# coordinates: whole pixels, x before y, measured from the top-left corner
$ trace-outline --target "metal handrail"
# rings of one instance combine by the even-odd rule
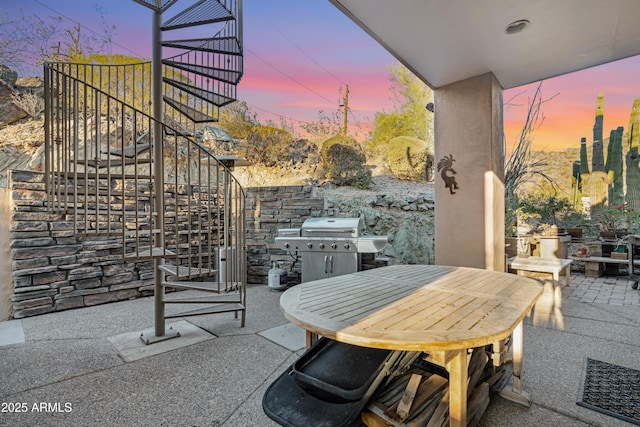
[[[102,89],[115,87],[104,83],[106,79],[90,79],[90,84],[81,80],[86,76],[110,69],[100,65],[85,64],[49,63],[45,66],[45,170],[49,210],[68,213],[72,217],[77,234],[119,237],[125,258],[132,260],[161,257],[176,267],[176,280],[186,280],[209,275],[220,268],[223,254],[232,253],[231,262],[227,261],[225,277],[217,276],[220,292],[246,282],[245,192],[230,171],[190,135],[159,121],[137,108],[138,101],[118,99],[126,93],[135,96],[136,90],[118,91],[116,96]],[[164,213],[168,218],[165,224],[156,224],[153,196],[155,179],[153,175],[153,151],[162,150],[165,200]],[[153,142],[151,129],[161,126],[163,139]],[[155,246],[156,241],[165,242],[162,248]]]

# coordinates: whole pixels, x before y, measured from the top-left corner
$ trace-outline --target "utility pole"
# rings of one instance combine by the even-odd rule
[[[346,87],[344,101],[344,105],[343,103],[344,109],[344,118],[343,135],[347,137],[347,120],[348,106],[349,92],[349,88],[347,84]]]

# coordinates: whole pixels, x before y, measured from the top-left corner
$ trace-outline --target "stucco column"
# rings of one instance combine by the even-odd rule
[[[448,85],[435,90],[435,160],[437,167],[435,181],[435,264],[473,267],[499,271],[504,271],[504,158],[502,89],[492,72]]]

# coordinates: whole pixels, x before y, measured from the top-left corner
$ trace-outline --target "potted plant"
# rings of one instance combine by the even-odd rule
[[[526,206],[520,206],[515,210],[516,218],[516,235],[522,235],[529,234],[538,226],[538,222],[541,217],[537,212]]]
[[[619,239],[630,233],[634,233],[638,231],[640,217],[640,213],[626,203],[621,204],[615,204],[606,207],[597,214],[594,219],[599,225],[601,237],[608,239]]]
[[[540,215],[526,206],[520,206],[515,210],[516,220],[516,234],[517,256],[520,257],[528,257],[531,252],[530,244],[531,242],[531,233],[537,226]]]

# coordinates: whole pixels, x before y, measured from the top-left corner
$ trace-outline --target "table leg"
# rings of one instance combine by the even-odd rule
[[[306,331],[306,348],[308,348],[312,346],[318,339],[318,335],[309,331]]]
[[[531,400],[529,395],[522,388],[522,367],[523,345],[523,322],[521,321],[512,333],[512,343],[513,369],[512,384],[505,387],[500,393],[501,396],[506,399],[523,405],[529,407],[531,406]]]
[[[467,405],[467,391],[468,369],[468,362],[467,349],[456,350],[456,353],[448,363],[446,367],[449,373],[449,398],[450,426],[462,427],[466,427]]]

